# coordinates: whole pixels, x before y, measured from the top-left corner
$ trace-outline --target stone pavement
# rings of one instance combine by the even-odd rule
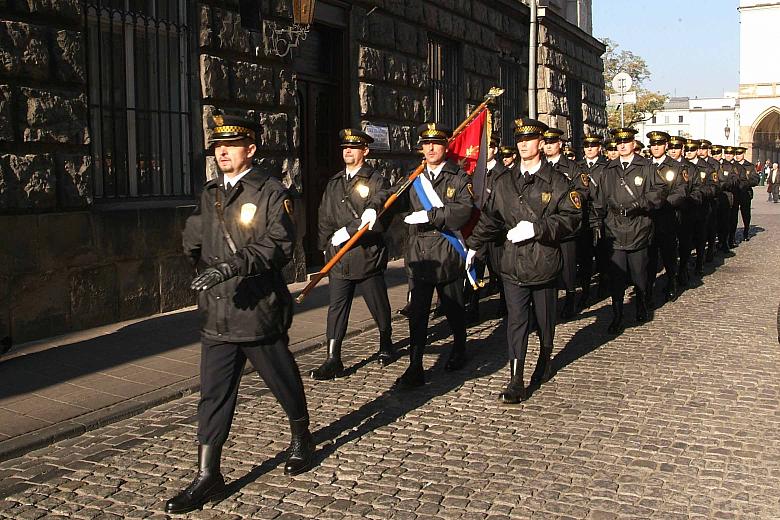
[[[244,377],[231,438],[225,448],[223,469],[233,494],[189,518],[333,519],[350,518],[446,519],[567,518],[780,518],[780,379],[780,358],[775,320],[780,283],[780,205],[766,206],[758,198],[753,223],[759,234],[673,303],[658,308],[651,322],[614,338],[603,334],[610,317],[606,300],[557,329],[554,378],[519,406],[503,407],[495,401],[507,378],[503,326],[491,318],[470,328],[470,366],[457,373],[445,373],[441,367],[447,351],[447,327],[437,320],[425,359],[429,383],[422,389],[401,394],[387,390],[406,365],[405,358],[384,369],[367,361],[379,340],[375,330],[354,337],[345,350],[355,368],[349,376],[332,382],[305,381],[318,448],[316,469],[291,479],[281,471],[288,439],[285,416],[257,377]],[[192,479],[195,460],[195,419],[197,396],[189,395],[132,417],[0,464],[0,518],[161,518],[164,501]],[[302,372],[319,363],[319,352],[299,355]],[[532,340],[527,375],[536,356],[536,340]]]
[[[198,389],[200,352],[198,314],[193,308],[97,328],[23,346],[0,360],[0,461],[138,413],[163,402],[189,394]],[[314,349],[324,344],[328,297],[327,278],[313,290],[302,305],[296,305],[296,313],[290,333],[291,349],[296,352]],[[399,309],[406,304],[407,282],[402,260],[390,264],[386,277],[392,309]],[[361,296],[354,304],[347,335],[358,333],[376,326]],[[292,284],[289,289],[296,296],[305,284]]]

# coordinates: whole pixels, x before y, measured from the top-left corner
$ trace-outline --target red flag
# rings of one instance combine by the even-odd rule
[[[447,155],[448,159],[458,162],[462,168],[471,176],[472,191],[475,207],[470,220],[461,230],[463,237],[468,237],[479,219],[480,209],[484,203],[487,156],[491,130],[491,118],[489,110],[485,109],[450,143]]]

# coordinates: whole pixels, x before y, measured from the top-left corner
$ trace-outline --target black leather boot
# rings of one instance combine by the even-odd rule
[[[319,367],[310,371],[310,376],[316,380],[328,380],[333,379],[342,375],[344,371],[344,367],[341,358],[341,342],[334,339],[329,339],[327,347],[327,357],[325,362]]]
[[[641,291],[637,290],[636,299],[635,298],[636,308],[636,322],[643,323],[647,321],[649,316],[648,309],[645,296]]]
[[[510,380],[503,392],[499,396],[499,400],[504,404],[516,404],[526,399],[526,394],[523,379],[523,367],[518,359],[510,359],[509,365],[510,369]]]
[[[394,351],[392,339],[392,330],[384,331],[385,332],[380,331],[380,342],[378,356],[378,363],[383,367],[392,363],[394,359]]]
[[[575,314],[575,301],[576,291],[566,291],[564,307],[561,313],[561,318],[565,320],[571,319]]]
[[[398,389],[405,390],[423,386],[425,383],[424,371],[422,361],[423,360],[424,346],[416,345],[410,346],[410,362],[409,366],[404,373],[394,382],[394,387]]]
[[[193,482],[177,495],[166,502],[165,512],[169,514],[182,514],[201,508],[206,502],[222,500],[226,493],[226,489],[224,479],[220,472],[221,445],[207,445],[203,444],[198,447],[199,471]]]
[[[291,438],[291,442],[288,451],[288,457],[284,469],[284,474],[291,476],[297,475],[306,471],[312,468],[314,460],[314,442],[309,429],[309,417],[295,420],[290,420]]]
[[[664,291],[664,296],[666,301],[671,302],[675,301],[678,296],[678,290],[677,281],[674,276],[670,276]]]
[[[530,384],[531,387],[537,387],[549,381],[552,376],[552,365],[551,361],[552,351],[552,346],[544,346],[540,348],[539,357],[534,371],[531,377]]]
[[[466,348],[465,344],[466,342],[465,337],[455,337],[454,339],[453,346],[445,366],[445,371],[455,371],[461,369],[466,363]]]
[[[622,324],[623,318],[623,294],[618,296],[612,296],[612,304],[613,318],[607,330],[608,334],[619,334],[623,328]]]
[[[589,297],[589,287],[585,286],[583,288],[576,307],[576,310],[579,311],[586,309],[588,307]]]

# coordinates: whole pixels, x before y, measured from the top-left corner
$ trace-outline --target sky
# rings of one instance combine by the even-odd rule
[[[597,39],[608,38],[619,44],[620,49],[629,50],[642,57],[647,64],[652,76],[644,83],[646,88],[673,96],[700,97],[721,97],[723,93],[737,91],[739,82],[739,25],[738,0],[655,0],[651,2],[629,2],[625,0],[593,0],[593,34]],[[626,23],[620,19],[627,14],[632,20]]]

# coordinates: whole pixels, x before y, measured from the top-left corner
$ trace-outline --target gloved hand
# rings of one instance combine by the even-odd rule
[[[533,238],[535,234],[533,223],[529,221],[520,221],[516,226],[508,231],[507,235],[507,239],[513,243],[521,242]]]
[[[371,230],[376,222],[377,216],[377,212],[373,209],[369,208],[365,210],[361,216],[360,229],[368,223],[368,229]]]
[[[337,247],[345,242],[351,237],[349,233],[344,226],[336,231],[333,235],[331,240],[331,244],[335,247]]]
[[[404,222],[411,225],[416,224],[423,224],[429,222],[427,211],[422,210],[420,211],[416,211],[410,214],[404,218]]]
[[[468,272],[471,268],[474,262],[474,258],[475,258],[477,252],[472,249],[467,250],[467,255],[465,259],[465,270]]]
[[[204,271],[194,278],[191,284],[191,289],[198,291],[205,291],[235,276],[236,275],[229,264],[223,262],[207,268]]]
[[[596,227],[592,229],[593,242],[593,247],[596,247],[598,243],[601,238],[601,229],[598,227]]]

